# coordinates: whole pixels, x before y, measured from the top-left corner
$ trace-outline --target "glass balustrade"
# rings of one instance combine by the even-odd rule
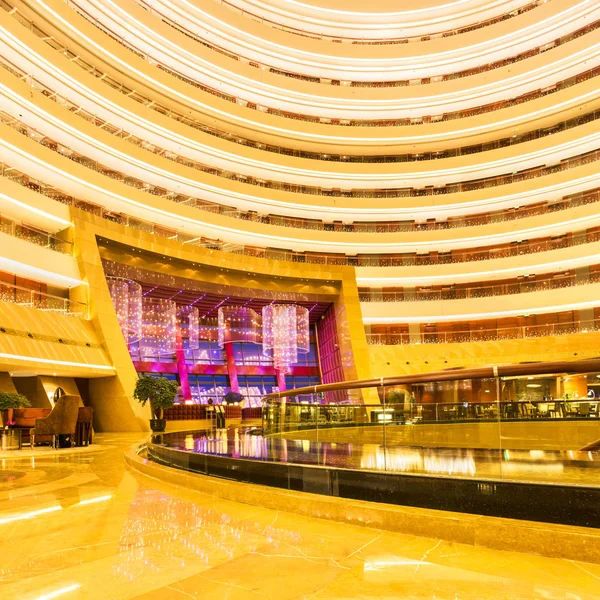
[[[52,250],[66,254],[72,254],[73,243],[62,239],[40,229],[12,219],[0,215],[0,232]]]
[[[4,281],[0,281],[0,301],[16,304],[23,306],[40,310],[59,313],[70,316],[87,317],[87,304],[72,300],[63,297],[55,296],[39,290],[34,290]]]
[[[407,345],[430,344],[446,344],[472,342],[497,341],[501,340],[533,338],[562,335],[594,333],[600,331],[600,325],[593,321],[578,321],[567,323],[554,323],[538,325],[491,328],[487,329],[476,327],[469,330],[459,331],[431,331],[388,333],[367,333],[367,342],[371,345]],[[523,313],[527,313],[527,309],[523,309]]]
[[[386,267],[396,266],[433,265],[487,260],[542,252],[600,241],[600,232],[594,229],[578,232],[556,239],[526,242],[499,248],[494,247],[478,250],[419,255],[414,254],[402,255],[365,255],[349,256],[337,254],[298,252],[282,249],[253,247],[190,235],[122,213],[108,211],[103,207],[73,196],[22,173],[6,163],[0,163],[0,174],[36,192],[58,201],[119,224],[196,247],[259,258],[320,265]]]
[[[261,436],[286,454],[288,461],[332,467],[444,475],[452,477],[509,478],[599,485],[600,481],[600,376],[597,370],[600,360],[495,367],[490,367],[335,383],[270,394],[263,399]]]
[[[244,139],[227,132],[208,127],[200,122],[181,115],[115,80],[108,76],[105,69],[97,68],[83,60],[78,53],[71,51],[45,32],[37,25],[23,16],[6,0],[0,0],[0,6],[54,49],[85,70],[120,92],[154,110],[209,133],[230,141],[280,153],[332,160],[331,155],[305,153],[295,150],[268,145],[252,140]],[[291,119],[346,126],[407,126],[463,118],[497,110],[541,97],[582,82],[600,73],[600,69],[593,69],[540,90],[508,100],[472,109],[407,119],[370,121],[349,119],[328,119],[280,111],[250,102],[245,102],[245,106],[263,112],[284,116]],[[542,47],[510,59],[500,65],[498,62],[472,70],[420,80],[419,84],[440,80],[449,80],[464,77],[516,62],[586,34],[600,27],[600,20]],[[232,102],[238,103],[238,99],[192,80],[150,59],[162,70],[187,83],[206,92]],[[129,50],[145,60],[149,58],[130,45],[126,44],[123,39],[114,36],[111,32],[82,10],[77,8],[78,12],[110,37]],[[386,87],[391,82],[355,82],[357,86]],[[410,81],[392,82],[392,85],[409,85]],[[249,64],[261,68],[256,62],[250,60]]]

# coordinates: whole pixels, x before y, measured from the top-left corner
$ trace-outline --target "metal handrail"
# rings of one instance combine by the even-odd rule
[[[575,361],[536,362],[521,364],[490,366],[464,369],[454,369],[417,374],[367,379],[317,385],[276,392],[263,396],[263,402],[273,400],[306,394],[316,394],[335,391],[382,387],[436,381],[454,381],[464,379],[474,379],[515,376],[538,374],[553,374],[566,372],[573,373],[586,373],[600,371],[600,358]]]

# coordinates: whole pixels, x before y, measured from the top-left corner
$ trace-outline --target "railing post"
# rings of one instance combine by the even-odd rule
[[[382,390],[383,410],[383,418],[382,422],[383,430],[383,439],[384,461],[384,470],[387,470],[387,423],[386,400],[386,389],[383,385],[383,377],[381,377],[380,382]]]

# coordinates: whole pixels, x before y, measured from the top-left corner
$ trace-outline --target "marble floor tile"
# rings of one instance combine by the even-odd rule
[[[425,599],[500,599],[585,600],[600,599],[600,565],[493,550],[296,515],[221,499],[125,471],[122,452],[139,439],[139,435],[97,435],[94,453],[55,453],[28,457],[0,458],[0,598],[26,600],[53,598],[60,600],[205,600],[263,598],[278,600],[337,600],[354,598]]]

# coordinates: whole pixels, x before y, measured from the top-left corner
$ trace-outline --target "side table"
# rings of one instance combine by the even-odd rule
[[[1,451],[14,450],[20,450],[22,447],[22,442],[21,429],[17,428],[10,428],[6,429],[1,429]]]

